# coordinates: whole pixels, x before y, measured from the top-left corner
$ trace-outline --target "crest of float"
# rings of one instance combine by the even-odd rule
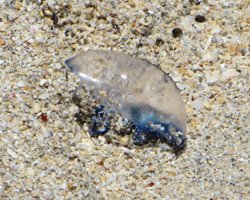
[[[150,134],[155,134],[159,138],[165,138],[171,144],[177,147],[183,148],[186,139],[185,135],[186,131],[186,117],[185,106],[180,94],[179,90],[171,78],[163,71],[157,67],[143,60],[138,59],[122,53],[102,50],[90,50],[81,53],[65,61],[68,68],[77,75],[78,75],[89,93],[99,100],[104,105],[113,111],[117,112],[130,121],[141,130]]]

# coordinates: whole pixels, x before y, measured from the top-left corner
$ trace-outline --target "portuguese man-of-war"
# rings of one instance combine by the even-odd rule
[[[133,144],[140,145],[147,143],[151,139],[160,139],[167,142],[176,150],[180,150],[184,148],[186,144],[186,116],[185,105],[181,97],[179,90],[171,78],[163,71],[159,68],[145,61],[122,53],[103,50],[88,50],[66,60],[65,63],[72,72],[79,76],[87,91],[100,101],[102,105],[96,108],[92,115],[92,126],[90,130],[90,135],[98,135],[105,134],[109,129],[109,116],[108,112],[114,112],[118,113],[125,119],[129,120],[134,126],[136,131],[133,136]]]

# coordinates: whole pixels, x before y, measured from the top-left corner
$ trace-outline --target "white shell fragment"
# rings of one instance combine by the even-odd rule
[[[88,91],[98,99],[114,111],[120,113],[123,117],[128,119],[137,126],[144,130],[144,127],[150,124],[151,128],[158,129],[164,132],[166,126],[161,126],[161,124],[172,124],[171,128],[165,131],[171,131],[174,127],[175,135],[183,134],[184,138],[186,131],[186,115],[184,102],[182,101],[179,89],[177,87],[171,78],[163,71],[157,67],[143,60],[138,59],[122,53],[102,50],[89,50],[89,51],[81,53],[65,61],[68,68],[73,72],[79,76]]]

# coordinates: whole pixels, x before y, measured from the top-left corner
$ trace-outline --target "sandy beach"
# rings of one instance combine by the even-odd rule
[[[238,200],[250,199],[250,78],[250,0],[185,0],[181,1],[159,0],[144,1],[140,0],[115,1],[107,0],[75,0],[69,1],[57,0],[26,0],[20,1],[0,0],[0,151],[0,199],[142,199],[200,199],[215,200],[219,199]],[[79,86],[79,78],[67,70],[64,61],[70,57],[88,49],[98,49],[118,51],[145,60],[160,67],[173,79],[180,90],[186,106],[187,118],[187,148],[178,156],[170,151],[167,144],[161,142],[136,147],[127,136],[113,138],[102,137],[94,138],[90,137],[85,126],[80,126],[75,118],[78,108],[72,100],[73,95]],[[89,102],[88,96],[83,96],[83,102]]]

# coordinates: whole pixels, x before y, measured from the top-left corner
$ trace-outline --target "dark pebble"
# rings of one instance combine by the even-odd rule
[[[162,39],[158,38],[155,43],[157,46],[160,46],[164,44],[164,41]]]
[[[202,0],[189,0],[190,3],[194,3],[196,5],[200,5],[201,1]]]
[[[201,23],[205,22],[206,20],[206,18],[205,17],[201,15],[198,15],[195,17],[195,21]]]
[[[137,48],[142,48],[143,46],[142,42],[141,44],[140,42],[138,45],[137,43]]]
[[[48,121],[48,117],[47,114],[43,113],[40,115],[40,119],[44,122],[47,122]]]
[[[53,20],[53,25],[56,26],[58,25],[58,17],[56,13],[53,13],[51,17],[52,22]]]
[[[172,31],[172,35],[174,38],[181,37],[183,33],[181,29],[179,28],[174,28]]]
[[[153,184],[155,183],[151,182],[147,184],[146,187],[151,187],[155,185]]]

